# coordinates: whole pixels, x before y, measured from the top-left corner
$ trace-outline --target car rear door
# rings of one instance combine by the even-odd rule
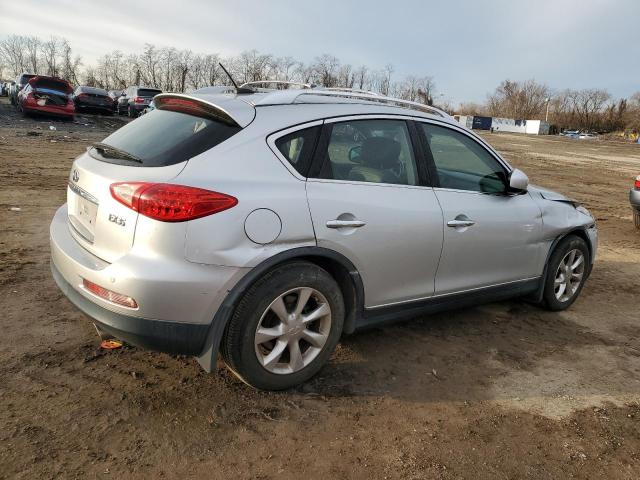
[[[434,190],[444,214],[444,244],[435,284],[436,295],[448,294],[536,278],[541,275],[545,256],[542,239],[542,212],[528,193],[518,194],[506,194],[508,168],[480,142],[462,129],[418,121],[418,130],[422,137],[434,181]]]
[[[341,253],[353,263],[361,275],[365,292],[364,305],[370,308],[430,297],[434,292],[434,280],[442,247],[443,228],[442,213],[433,189],[426,183],[426,173],[416,159],[420,156],[410,122],[397,117],[359,117],[326,120],[307,183],[307,196],[318,245]]]

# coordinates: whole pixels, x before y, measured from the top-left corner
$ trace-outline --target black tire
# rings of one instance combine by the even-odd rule
[[[129,106],[127,110],[127,114],[129,118],[135,118],[135,116],[132,108]]]
[[[633,210],[633,216],[635,228],[640,229],[640,210],[634,209]]]
[[[221,344],[221,353],[228,368],[244,382],[258,389],[271,390],[281,390],[290,388],[309,380],[326,364],[335,348],[342,333],[344,318],[344,303],[341,291],[334,279],[323,269],[311,263],[296,261],[278,267],[266,274],[252,285],[240,300],[227,326]],[[320,352],[310,363],[301,369],[292,373],[282,374],[269,372],[258,360],[254,341],[255,333],[263,314],[274,300],[286,292],[299,287],[310,287],[321,293],[325,298],[331,309],[331,324],[327,340]]]
[[[591,266],[589,249],[584,239],[575,235],[569,235],[561,240],[551,255],[549,261],[545,281],[545,286],[543,294],[543,305],[548,309],[552,311],[560,311],[569,308],[579,296],[589,274]],[[563,301],[557,298],[555,288],[555,280],[560,264],[568,253],[573,250],[579,250],[582,254],[584,258],[584,267],[581,282],[574,294],[569,298]]]

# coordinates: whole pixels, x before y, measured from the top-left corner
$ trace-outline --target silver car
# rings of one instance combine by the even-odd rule
[[[142,347],[195,356],[207,372],[214,369],[218,352],[232,371],[246,383],[262,389],[286,389],[309,379],[327,362],[342,335],[398,319],[512,297],[525,297],[552,310],[564,310],[575,301],[592,269],[597,247],[596,221],[585,208],[559,194],[529,184],[525,173],[511,167],[489,144],[439,109],[363,92],[313,88],[256,92],[245,86],[236,94],[163,94],[155,97],[155,110],[126,125],[75,159],[68,180],[67,203],[56,212],[50,228],[53,277],[63,292],[103,333]]]

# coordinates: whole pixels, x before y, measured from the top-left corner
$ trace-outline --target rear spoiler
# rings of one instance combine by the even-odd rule
[[[209,95],[195,95],[168,93],[165,93],[154,96],[153,101],[157,109],[175,111],[204,117],[208,117],[237,127],[244,128],[250,124],[255,118],[255,108],[247,103],[233,96]]]

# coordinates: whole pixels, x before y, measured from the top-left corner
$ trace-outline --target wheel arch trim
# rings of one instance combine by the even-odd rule
[[[202,351],[197,359],[200,364],[208,373],[215,369],[219,348],[226,327],[232,315],[239,300],[251,285],[269,271],[279,266],[294,260],[306,260],[325,268],[328,264],[334,266],[339,265],[342,278],[336,278],[336,271],[328,271],[339,285],[345,298],[345,318],[343,333],[352,333],[355,329],[356,319],[364,304],[364,289],[361,276],[351,261],[341,254],[333,250],[321,247],[314,246],[294,248],[273,256],[254,267],[230,290],[215,314],[208,330]]]

